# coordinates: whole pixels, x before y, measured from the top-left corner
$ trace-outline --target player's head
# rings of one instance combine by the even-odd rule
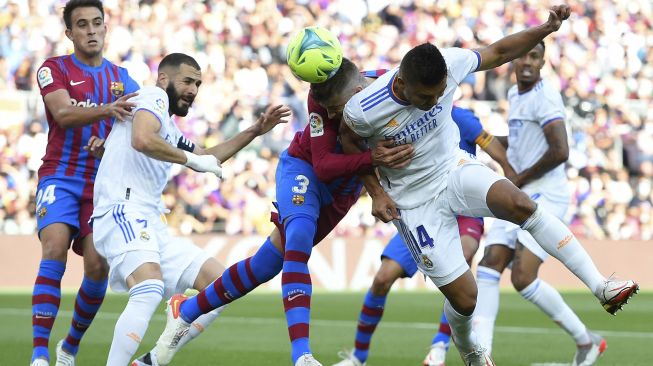
[[[103,3],[99,0],[69,0],[64,7],[63,16],[66,29],[65,34],[73,43],[75,52],[87,58],[95,57],[102,54],[107,28],[104,19]]]
[[[165,90],[169,99],[169,113],[179,116],[186,116],[197,94],[199,86],[201,85],[201,68],[195,59],[188,55],[181,53],[173,53],[164,57],[160,63],[158,71],[157,85]]]
[[[410,50],[403,58],[400,65],[400,69],[393,90],[408,101],[412,105],[422,110],[429,110],[436,105],[439,98],[443,95],[447,85],[446,81],[447,77],[447,68],[445,60],[437,47],[429,43],[424,43]]]
[[[518,84],[526,88],[538,82],[540,78],[541,70],[545,63],[544,57],[545,51],[545,46],[543,40],[523,56],[514,60],[513,62],[515,74]]]
[[[328,117],[332,119],[340,117],[348,100],[355,94],[364,88],[363,79],[357,67],[348,59],[343,57],[341,65],[337,72],[325,82],[319,83],[311,84],[311,95],[315,101],[327,110]]]

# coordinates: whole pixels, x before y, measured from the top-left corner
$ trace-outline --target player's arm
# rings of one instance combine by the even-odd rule
[[[185,164],[187,160],[184,151],[169,144],[158,134],[161,128],[161,123],[157,117],[152,113],[146,110],[138,110],[133,117],[132,132],[132,137],[131,144],[134,149],[146,155],[151,158],[162,161],[180,164]]]
[[[475,143],[480,147],[494,160],[500,165],[506,177],[512,177],[516,175],[514,170],[508,161],[506,147],[500,141],[498,137],[494,136],[483,129],[477,138],[476,137]]]
[[[508,145],[509,147],[508,136],[498,136],[494,135],[494,139],[497,140],[507,151]]]
[[[375,170],[358,172],[358,176],[373,201],[372,214],[376,217],[384,222],[388,222],[392,220],[400,218],[396,205],[384,190],[380,184]],[[343,149],[346,154],[354,154],[361,153],[364,149],[364,139],[351,130],[345,123],[341,123],[340,132]],[[408,159],[405,165],[409,163],[411,159]],[[410,156],[412,156],[412,145],[411,150]]]
[[[53,116],[55,121],[63,128],[72,128],[85,126],[104,119],[113,118],[117,120],[124,120],[131,114],[131,110],[136,105],[128,100],[138,94],[136,93],[130,93],[123,96],[112,103],[90,108],[77,106],[72,105],[70,95],[66,89],[58,89],[45,95],[44,98],[45,105],[48,110]]]
[[[527,169],[518,174],[513,182],[518,188],[541,177],[545,174],[568,160],[569,153],[569,149],[565,124],[562,119],[557,119],[543,126],[543,132],[548,144],[548,148],[537,162]]]
[[[221,178],[221,166],[215,157],[209,155],[201,156],[189,151],[169,145],[159,134],[161,126],[161,122],[155,114],[145,109],[141,109],[136,112],[133,118],[131,144],[134,149],[154,159],[171,163],[182,164],[190,168],[199,172],[210,172]]]
[[[310,135],[312,165],[319,180],[323,182],[329,182],[339,177],[354,175],[361,171],[371,171],[373,167],[373,161],[371,151],[362,150],[346,155],[335,152],[339,133],[338,127],[334,121],[329,119],[319,111],[311,109],[311,105],[309,103],[309,114],[326,122],[319,122],[317,128],[308,125],[307,131]]]
[[[220,162],[226,161],[250,143],[255,138],[268,132],[278,124],[288,122],[284,118],[289,117],[291,113],[288,107],[282,105],[268,106],[265,112],[260,115],[254,124],[245,130],[228,140],[211,148],[203,149],[196,147],[193,152],[200,155],[212,155]]]
[[[547,22],[535,27],[529,28],[501,39],[484,48],[478,50],[481,60],[478,71],[492,69],[522,56],[534,47],[548,35],[558,30],[563,22],[570,16],[570,7],[566,5],[558,5],[550,8]]]

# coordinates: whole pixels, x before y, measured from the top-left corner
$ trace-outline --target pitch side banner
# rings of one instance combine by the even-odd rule
[[[364,290],[371,285],[374,274],[380,265],[380,255],[389,238],[329,237],[316,247],[309,262],[309,266],[315,288],[329,291]],[[653,268],[650,264],[650,258],[653,258],[653,246],[650,242],[640,241],[608,241],[582,240],[583,244],[603,274],[608,275],[613,273],[622,278],[631,278],[637,280],[643,289],[653,289]],[[8,236],[0,235],[0,289],[5,290],[17,289],[24,290],[33,287],[41,252],[41,246],[36,236]],[[253,236],[198,235],[178,238],[178,240],[190,240],[225,264],[230,265],[253,254],[266,238]],[[540,269],[540,276],[554,286],[564,289],[579,289],[585,287],[556,260],[550,257]],[[70,251],[66,272],[62,282],[64,288],[76,289],[81,281],[83,270],[82,259]],[[395,285],[395,289],[410,290],[433,288],[435,287],[418,272],[413,278],[399,280]],[[270,290],[280,289],[280,275],[261,287]],[[510,287],[510,275],[508,271],[502,277],[502,287]]]

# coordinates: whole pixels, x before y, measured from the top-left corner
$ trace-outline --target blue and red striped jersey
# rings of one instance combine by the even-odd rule
[[[59,89],[66,89],[70,96],[72,104],[82,107],[94,107],[105,104],[111,103],[125,94],[137,91],[140,87],[128,74],[126,69],[119,67],[104,59],[100,66],[94,67],[83,64],[72,54],[47,59],[38,70],[37,77],[42,97]],[[82,149],[92,135],[102,138],[107,137],[114,122],[112,118],[99,121],[83,127],[71,128],[63,128],[55,121],[51,112],[46,107],[46,116],[49,127],[48,142],[42,164],[38,172],[39,178],[56,175],[63,176],[75,176],[93,180],[100,162],[93,155]]]
[[[302,159],[313,166],[317,176],[322,182],[327,183],[332,187],[340,187],[337,191],[347,191],[354,187],[348,179],[362,170],[371,169],[372,165],[371,155],[369,151],[357,154],[344,155],[340,145],[338,133],[340,120],[329,118],[326,110],[315,101],[309,93],[308,100],[309,123],[303,131],[297,132],[288,149],[289,154],[294,157]],[[362,76],[376,78],[388,70],[374,70],[372,71],[361,71]],[[340,186],[345,181],[341,188]]]

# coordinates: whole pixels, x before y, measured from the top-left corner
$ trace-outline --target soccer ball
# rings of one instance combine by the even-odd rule
[[[307,27],[298,32],[291,40],[288,46],[287,53],[287,62],[294,75],[300,79],[310,83],[320,83],[327,80],[336,73],[340,66],[342,61],[342,49],[339,40],[329,31],[320,27]]]

